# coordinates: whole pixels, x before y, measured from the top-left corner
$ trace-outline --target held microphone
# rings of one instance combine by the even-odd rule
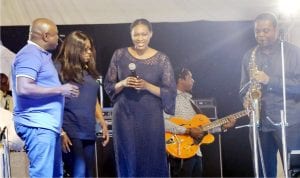
[[[129,69],[131,73],[130,76],[138,78],[137,74],[136,73],[136,64],[134,63],[130,63],[128,66]]]
[[[131,77],[135,77],[135,78],[139,79],[139,77],[136,73],[136,64],[134,63],[130,63],[128,66],[129,69],[131,73],[130,75]],[[139,93],[141,91],[137,89],[136,91]]]

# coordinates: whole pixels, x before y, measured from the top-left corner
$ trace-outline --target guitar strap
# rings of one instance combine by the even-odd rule
[[[193,109],[196,113],[197,114],[203,114],[202,110],[196,105],[192,99],[189,100],[193,108]]]

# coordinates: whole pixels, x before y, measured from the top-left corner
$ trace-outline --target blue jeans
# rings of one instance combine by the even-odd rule
[[[259,136],[260,138],[263,157],[266,174],[266,177],[276,177],[277,173],[277,153],[279,149],[282,158],[282,140],[281,127],[278,127],[276,130],[267,132],[259,131]],[[288,153],[292,150],[300,150],[300,131],[299,133],[300,124],[296,125],[295,125],[288,127],[286,127],[286,133],[287,153]],[[260,160],[260,156],[258,159],[259,165],[259,176],[263,178],[263,173],[261,164]],[[253,146],[253,144],[252,133],[250,130],[250,141]]]
[[[72,138],[70,138],[70,139],[72,143],[71,148],[70,146],[71,150],[69,153],[63,153],[64,169],[65,167],[66,172],[70,174],[71,177],[95,177],[95,141],[93,140],[84,140]]]
[[[15,128],[18,135],[25,143],[25,150],[28,156],[29,160],[29,177],[62,177],[62,164],[61,143],[60,134],[48,129],[41,128],[29,127],[22,125],[18,123],[15,123]]]

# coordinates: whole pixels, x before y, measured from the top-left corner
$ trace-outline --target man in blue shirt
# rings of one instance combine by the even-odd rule
[[[52,62],[51,54],[46,50],[54,50],[58,44],[58,32],[56,24],[48,19],[40,18],[33,21],[30,28],[28,44],[23,47],[17,54],[14,62],[12,65],[13,93],[13,97],[15,105],[13,113],[16,131],[25,143],[25,148],[30,162],[29,171],[30,177],[62,177],[61,150],[61,144],[60,137],[62,122],[62,115],[64,103],[64,96],[69,97],[76,97],[80,94],[77,86],[70,84],[61,85],[57,72]]]

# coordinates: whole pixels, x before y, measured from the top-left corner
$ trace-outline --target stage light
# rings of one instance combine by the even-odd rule
[[[278,15],[277,13],[279,27],[280,31],[280,38],[284,40],[287,40],[289,35],[289,31],[293,26],[295,23],[295,18],[299,10],[300,6],[300,1],[298,0],[278,0]]]
[[[279,7],[279,12],[284,16],[290,17],[295,15],[299,9],[300,5],[300,1],[298,0],[279,0],[278,9]]]

